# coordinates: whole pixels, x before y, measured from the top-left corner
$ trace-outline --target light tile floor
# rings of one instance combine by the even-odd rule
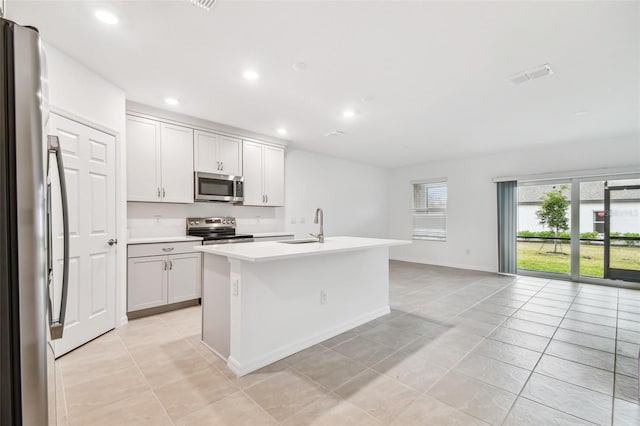
[[[60,423],[74,425],[404,425],[471,425],[498,424],[515,425],[640,424],[637,358],[640,342],[640,291],[612,288],[525,277],[515,277],[398,262],[390,262],[392,313],[241,378],[235,378],[222,362],[199,343],[200,307],[195,307],[133,321],[97,339],[58,360],[61,388]]]

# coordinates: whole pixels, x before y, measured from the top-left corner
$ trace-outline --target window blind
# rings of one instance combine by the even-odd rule
[[[517,214],[517,181],[504,181],[497,183],[498,217],[498,235],[499,271],[504,273],[515,274],[517,271]]]
[[[446,240],[446,220],[447,198],[447,182],[439,181],[441,182],[417,183],[413,183],[413,239]]]

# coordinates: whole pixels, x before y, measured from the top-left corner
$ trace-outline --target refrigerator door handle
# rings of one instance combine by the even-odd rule
[[[68,202],[65,175],[61,148],[58,136],[53,135],[49,135],[47,139],[48,145],[48,159],[51,154],[55,155],[56,159],[61,195],[63,234],[63,268],[62,279],[61,302],[59,318],[54,322],[51,302],[51,281],[53,277],[52,271],[53,265],[49,264],[49,281],[48,285],[49,299],[49,323],[51,338],[53,340],[62,338],[63,334],[66,313],[69,277],[69,227]],[[52,246],[48,245],[49,255],[48,257],[52,263]],[[52,230],[50,225],[48,231],[48,240],[52,241]],[[47,174],[49,171],[49,160],[47,160]]]

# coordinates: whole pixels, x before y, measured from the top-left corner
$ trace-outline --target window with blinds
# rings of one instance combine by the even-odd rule
[[[446,241],[446,220],[447,198],[447,181],[439,181],[437,182],[431,182],[413,183],[413,239],[439,240]]]

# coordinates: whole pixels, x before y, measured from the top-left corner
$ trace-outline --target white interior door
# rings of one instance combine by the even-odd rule
[[[70,268],[66,320],[62,339],[54,341],[54,356],[58,357],[68,352],[115,327],[116,245],[110,246],[107,241],[116,237],[115,166],[115,137],[52,113],[50,120],[50,133],[59,136],[63,157],[69,206],[70,244]],[[57,182],[52,179],[54,282],[55,294],[58,299],[62,272],[62,225],[60,209],[59,188],[55,188]]]

